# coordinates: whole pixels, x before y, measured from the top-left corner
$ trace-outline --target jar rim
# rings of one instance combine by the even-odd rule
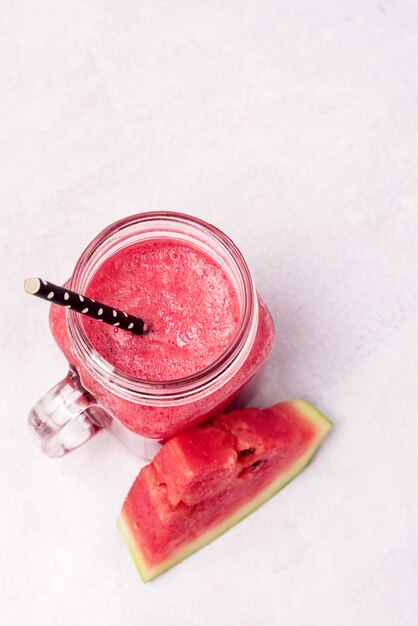
[[[149,232],[151,237],[158,232],[162,237],[161,228],[186,228],[196,236],[196,241],[204,246],[203,237],[223,251],[233,263],[241,282],[243,297],[239,326],[231,342],[223,353],[214,361],[205,368],[187,377],[166,381],[146,380],[140,379],[116,368],[104,359],[89,340],[80,316],[75,311],[67,310],[67,327],[74,349],[82,364],[95,379],[102,385],[123,398],[136,402],[144,400],[151,402],[182,401],[187,397],[205,394],[212,390],[214,385],[223,384],[233,376],[247,357],[254,341],[258,322],[257,298],[253,279],[243,255],[231,239],[216,227],[196,217],[178,212],[156,211],[135,214],[114,222],[99,233],[84,250],[76,264],[71,280],[71,289],[83,293],[90,281],[88,274],[92,267],[98,268],[112,253],[112,242],[120,242],[123,235],[128,240],[130,234]],[[180,229],[176,236],[181,239],[184,234]]]

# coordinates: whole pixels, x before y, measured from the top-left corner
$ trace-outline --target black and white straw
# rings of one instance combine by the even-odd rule
[[[98,302],[86,296],[74,292],[64,287],[58,286],[37,277],[30,277],[25,280],[24,287],[27,293],[34,295],[55,304],[88,316],[94,319],[133,333],[139,335],[146,333],[146,326],[143,320],[107,305]]]

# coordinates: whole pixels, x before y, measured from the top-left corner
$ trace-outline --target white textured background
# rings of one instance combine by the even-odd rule
[[[418,4],[417,0],[250,1],[0,0],[0,140],[1,282],[0,589],[0,622],[6,626],[204,625],[369,626],[416,626],[418,609],[417,480],[418,470]],[[134,212],[159,209],[184,210],[212,222],[230,234],[246,255],[259,288],[275,317],[279,340],[252,402],[264,405],[296,395],[308,397],[335,421],[335,429],[308,470],[273,500],[221,538],[151,584],[143,586],[115,526],[119,508],[140,464],[106,433],[61,461],[44,459],[27,434],[25,419],[30,406],[65,373],[65,363],[48,333],[46,305],[26,297],[21,286],[25,275],[38,274],[56,282],[66,280],[82,248],[106,224]]]

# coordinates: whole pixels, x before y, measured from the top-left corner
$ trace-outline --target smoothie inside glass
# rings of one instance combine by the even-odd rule
[[[30,423],[47,455],[59,456],[80,445],[100,427],[108,427],[141,456],[149,458],[155,450],[150,440],[163,440],[222,411],[239,391],[262,367],[270,354],[274,341],[274,326],[268,310],[258,295],[244,258],[230,239],[216,228],[194,217],[177,213],[141,213],[112,224],[95,238],[80,257],[68,285],[73,290],[142,318],[147,326],[147,333],[139,336],[52,304],[50,318],[51,331],[71,367],[68,376],[52,389],[31,411]]]
[[[82,319],[86,333],[95,349],[114,367],[145,381],[166,381],[180,379],[197,373],[210,365],[225,352],[237,333],[240,317],[240,306],[235,288],[220,264],[205,252],[188,243],[167,238],[157,238],[141,241],[123,249],[105,261],[93,277],[87,288],[87,296],[101,302],[111,302],[113,306],[143,319],[148,331],[142,336],[135,335],[91,318]]]

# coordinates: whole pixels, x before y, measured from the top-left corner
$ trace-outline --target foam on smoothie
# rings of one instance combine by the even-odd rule
[[[90,340],[97,351],[111,364],[124,372],[145,380],[175,380],[193,374],[209,366],[224,352],[235,336],[239,324],[240,310],[237,294],[221,266],[206,253],[178,240],[156,239],[133,244],[117,253],[103,263],[94,276],[87,289],[88,296],[142,318],[151,329],[145,336],[137,336],[87,317],[82,321]]]

